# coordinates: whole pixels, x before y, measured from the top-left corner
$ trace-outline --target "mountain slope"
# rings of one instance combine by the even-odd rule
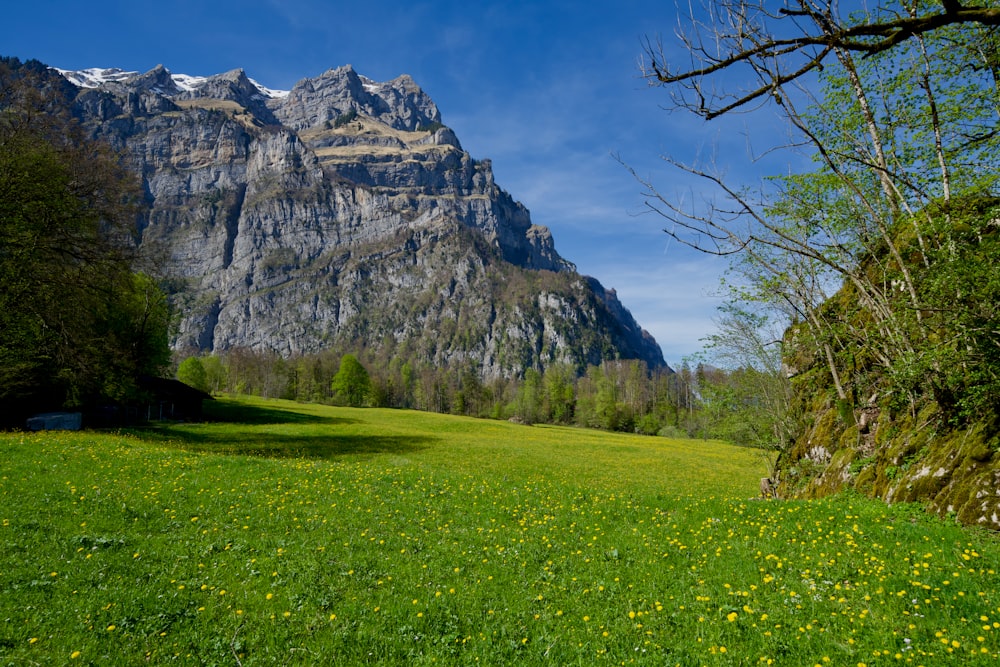
[[[495,184],[489,160],[473,160],[450,129],[443,125],[436,104],[406,75],[385,83],[373,82],[346,66],[298,82],[291,91],[269,91],[239,70],[209,77],[179,76],[160,66],[143,74],[104,69],[60,73],[77,87],[73,110],[92,134],[112,142],[142,177],[151,208],[140,223],[141,247],[168,275],[181,316],[172,344],[175,349],[208,351],[246,347],[288,354],[315,352],[336,345],[404,348],[442,365],[457,360],[478,362],[485,376],[510,375],[556,362],[582,366],[616,358],[639,358],[654,368],[665,366],[660,349],[610,291],[580,274],[556,252],[549,230],[533,224],[528,210]]]

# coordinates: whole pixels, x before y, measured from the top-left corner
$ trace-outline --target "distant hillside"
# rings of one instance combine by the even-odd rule
[[[209,77],[176,76],[161,66],[142,74],[103,69],[60,73],[72,85],[73,111],[93,136],[108,140],[141,176],[150,206],[139,225],[142,251],[159,262],[181,317],[171,343],[177,351],[221,351],[242,347],[291,355],[354,345],[405,350],[436,364],[474,360],[486,377],[517,375],[526,368],[566,362],[579,368],[611,359],[640,359],[651,367],[665,367],[660,348],[610,291],[558,255],[547,228],[533,224],[526,208],[495,184],[489,160],[473,160],[444,122],[435,104],[407,75],[382,84],[365,78],[347,65],[301,81],[290,91],[270,91],[239,70]]]

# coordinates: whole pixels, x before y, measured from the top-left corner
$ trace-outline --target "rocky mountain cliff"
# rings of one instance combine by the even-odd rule
[[[435,103],[406,75],[385,83],[370,81],[347,65],[301,81],[289,92],[267,90],[240,70],[209,77],[179,76],[160,66],[144,74],[102,69],[60,73],[75,86],[74,112],[90,132],[121,150],[142,180],[151,207],[139,224],[143,253],[159,262],[181,316],[171,344],[175,349],[212,351],[243,347],[289,355],[316,352],[334,345],[388,347],[440,364],[474,360],[486,376],[510,375],[556,362],[581,366],[617,358],[638,358],[655,368],[665,365],[658,345],[634,320],[615,295],[558,255],[548,229],[532,223],[528,210],[495,184],[489,160],[473,160],[443,121]]]

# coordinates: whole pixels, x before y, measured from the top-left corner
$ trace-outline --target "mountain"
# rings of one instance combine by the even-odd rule
[[[349,64],[300,81],[289,91],[269,90],[238,70],[207,77],[175,75],[161,65],[145,73],[108,69],[57,72],[74,86],[73,111],[91,135],[111,142],[141,178],[150,207],[139,223],[139,244],[167,280],[180,318],[171,346],[178,351],[218,351],[242,347],[294,356],[340,345],[395,350],[433,363],[474,362],[486,377],[517,375],[526,368],[566,362],[579,368],[611,359],[641,359],[651,367],[666,367],[659,347],[610,291],[557,254],[549,229],[532,223],[529,211],[495,183],[489,160],[472,159],[433,102],[408,75],[380,83],[359,75]]]

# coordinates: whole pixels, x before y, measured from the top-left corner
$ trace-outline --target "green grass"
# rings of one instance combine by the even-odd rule
[[[932,519],[911,506],[889,507],[854,497],[798,502],[752,500],[764,465],[755,452],[712,442],[667,440],[553,427],[534,427],[402,411],[354,410],[276,402],[221,400],[211,408],[231,423],[179,424],[128,434],[84,433],[0,434],[0,664],[385,664],[916,665],[993,664],[1000,653],[1000,598],[996,574],[1000,552],[995,536]]]

